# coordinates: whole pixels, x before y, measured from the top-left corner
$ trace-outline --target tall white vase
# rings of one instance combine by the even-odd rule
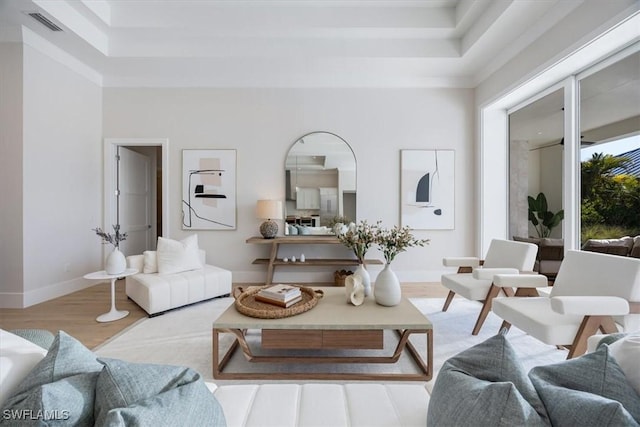
[[[385,306],[396,306],[401,300],[401,289],[399,281],[395,273],[391,269],[388,263],[376,278],[374,290],[374,296],[376,303]]]
[[[111,275],[120,274],[126,270],[126,259],[123,253],[116,247],[107,257],[105,270],[107,274]]]
[[[371,281],[370,276],[364,265],[365,264],[359,264],[357,268],[354,273],[354,275],[359,275],[361,278],[364,289],[365,297],[370,296],[372,292],[371,291]]]

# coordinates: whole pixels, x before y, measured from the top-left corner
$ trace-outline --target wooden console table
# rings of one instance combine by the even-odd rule
[[[324,266],[332,266],[345,267],[357,265],[359,261],[355,258],[349,259],[345,258],[341,259],[333,258],[310,259],[308,258],[303,262],[286,262],[278,257],[278,252],[280,245],[287,244],[302,244],[307,245],[330,244],[342,244],[337,237],[330,235],[307,235],[303,236],[281,236],[271,239],[267,239],[257,236],[251,237],[246,240],[246,243],[255,244],[271,245],[270,258],[256,258],[251,264],[262,264],[268,266],[267,270],[266,285],[272,284],[276,266],[286,265],[295,267]],[[382,264],[382,261],[377,259],[368,259],[364,262],[369,265],[376,264]]]

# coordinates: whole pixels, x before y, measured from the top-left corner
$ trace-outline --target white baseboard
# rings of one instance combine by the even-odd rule
[[[96,281],[90,281],[83,278],[77,278],[69,281],[53,284],[48,286],[24,293],[24,306],[21,308],[25,308],[37,304],[72,293],[86,288],[95,285]]]
[[[23,308],[23,294],[14,292],[0,292],[0,309],[9,308]]]

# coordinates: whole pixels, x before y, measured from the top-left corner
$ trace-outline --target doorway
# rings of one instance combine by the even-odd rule
[[[140,254],[145,250],[155,250],[157,236],[169,236],[168,218],[168,139],[105,139],[104,146],[104,207],[104,230],[112,230],[113,224],[120,224],[122,232],[128,233],[128,239],[122,242],[120,249],[126,255]]]

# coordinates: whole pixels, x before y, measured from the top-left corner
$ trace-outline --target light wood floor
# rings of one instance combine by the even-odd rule
[[[23,309],[0,309],[0,328],[7,330],[33,328],[49,330],[53,333],[62,330],[73,336],[89,348],[94,348],[120,332],[137,321],[146,317],[146,313],[133,302],[126,297],[124,290],[124,280],[119,280],[116,284],[116,306],[118,310],[128,310],[130,314],[126,317],[117,321],[105,323],[96,322],[96,316],[110,311],[110,287],[108,282],[98,284],[77,292],[52,300]],[[448,291],[438,283],[408,283],[402,285],[403,295],[407,297],[445,297]]]

